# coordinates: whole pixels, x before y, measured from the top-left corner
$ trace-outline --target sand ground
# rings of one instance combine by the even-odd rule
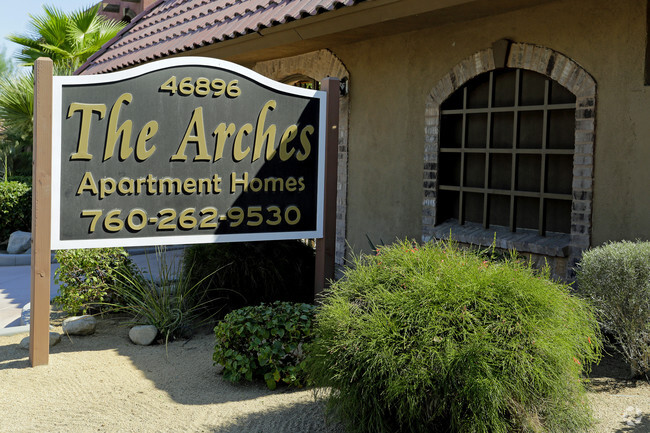
[[[29,368],[28,352],[17,345],[26,334],[0,338],[0,432],[212,432],[219,433],[344,432],[339,424],[325,419],[322,401],[316,401],[312,390],[282,390],[268,391],[263,384],[233,384],[223,381],[212,361],[214,338],[207,330],[188,340],[172,342],[168,345],[136,346],[128,340],[128,330],[115,318],[99,319],[96,334],[85,337],[63,337],[61,342],[50,350],[49,365]],[[592,373],[590,381],[590,397],[599,423],[593,433],[650,433],[650,386],[646,381],[626,381],[627,367],[615,357],[607,357]],[[623,416],[628,406],[640,411],[636,424],[627,425]]]

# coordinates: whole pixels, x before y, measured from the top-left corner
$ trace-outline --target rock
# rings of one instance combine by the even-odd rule
[[[49,347],[53,347],[61,341],[61,334],[60,334],[56,332],[49,332]],[[30,336],[23,338],[19,344],[19,347],[26,350],[29,350],[29,348]]]
[[[140,345],[150,345],[155,339],[158,334],[158,331],[156,327],[152,325],[137,325],[132,328],[129,332],[129,337],[133,343]]]
[[[61,340],[61,334],[60,334],[56,332],[51,332],[49,333],[50,347],[56,346],[54,345],[58,344]]]
[[[9,242],[7,248],[7,253],[12,254],[20,254],[24,253],[31,248],[31,233],[27,232],[17,231],[10,234]]]
[[[26,325],[30,324],[30,318],[31,312],[30,314],[31,305],[32,304],[28,303],[22,308],[21,314],[21,318],[20,319],[21,325]]]
[[[63,332],[70,335],[90,335],[95,332],[97,320],[93,316],[87,315],[82,316],[75,316],[67,318],[63,321],[62,326]]]

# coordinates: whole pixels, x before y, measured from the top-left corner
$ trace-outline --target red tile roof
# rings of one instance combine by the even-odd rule
[[[359,3],[364,0],[160,0],[135,18],[125,29],[86,62],[77,72],[81,74],[94,74],[114,71],[156,59],[234,38],[288,22]]]

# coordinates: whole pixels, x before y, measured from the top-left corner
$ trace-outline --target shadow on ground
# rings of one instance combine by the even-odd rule
[[[646,415],[643,415],[638,423],[634,423],[634,425],[628,425],[624,424],[621,428],[617,429],[614,433],[650,433],[650,416]]]
[[[275,410],[260,412],[237,418],[229,425],[212,430],[212,433],[294,433],[298,432],[321,433],[341,433],[345,432],[342,425],[333,420],[324,420],[324,403],[317,401],[308,403],[295,404]]]
[[[60,343],[50,349],[50,364],[57,355],[76,352],[105,351],[116,351],[120,356],[127,357],[134,366],[159,389],[165,391],[175,402],[186,405],[205,405],[250,400],[271,395],[275,392],[295,392],[291,389],[269,391],[264,384],[258,383],[233,384],[223,380],[212,360],[214,345],[214,336],[209,328],[200,330],[190,339],[176,341],[148,346],[139,346],[132,343],[128,337],[129,327],[125,325],[127,319],[117,318],[104,318],[98,320],[96,332],[88,336],[71,336],[63,335]],[[28,351],[20,348],[18,344],[0,346],[0,370],[30,368]],[[189,359],[192,367],[188,369]],[[60,333],[62,328],[57,328]]]

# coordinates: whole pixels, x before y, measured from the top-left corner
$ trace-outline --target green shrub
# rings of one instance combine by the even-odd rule
[[[350,432],[470,432],[474,433],[537,432],[584,432],[592,421],[580,374],[600,357],[601,341],[598,326],[591,311],[585,302],[569,294],[567,287],[552,282],[517,261],[488,262],[476,252],[460,250],[452,244],[428,244],[418,247],[406,241],[380,248],[377,255],[355,258],[353,268],[327,292],[316,316],[315,333],[317,337],[310,349],[308,369],[314,384],[330,388],[328,407],[344,421]]]
[[[185,250],[184,265],[192,270],[191,284],[204,280],[200,285],[213,296],[220,298],[217,308],[227,305],[223,313],[245,306],[276,301],[309,302],[313,301],[314,273],[314,252],[312,248],[298,241],[280,241],[227,243],[195,245]],[[215,269],[221,270],[214,274]]]
[[[597,315],[605,331],[613,336],[617,344],[616,349],[620,351],[631,366],[633,375],[650,375],[650,242],[624,242],[612,242],[585,252],[577,270],[577,280],[580,293],[591,300],[596,307]]]
[[[312,324],[315,306],[307,304],[281,302],[277,301],[269,305],[250,306],[230,312],[215,328],[216,342],[213,358],[214,362],[224,366],[223,375],[226,380],[234,381],[260,379],[265,381],[269,389],[275,389],[278,383],[282,382],[294,386],[302,386],[306,384],[305,361],[303,346],[312,340]]]
[[[55,282],[59,284],[59,294],[52,300],[69,314],[86,313],[97,310],[101,310],[101,304],[119,302],[115,290],[119,274],[126,274],[134,267],[127,253],[123,248],[101,248],[94,249],[58,250],[55,256],[59,266],[55,273]]]
[[[32,203],[31,182],[26,183],[15,181],[0,182],[0,242],[7,240],[12,232],[19,230],[29,232],[31,231],[31,209]]]
[[[164,249],[156,249],[157,269],[155,273],[147,256],[148,269],[146,273],[136,267],[127,267],[116,272],[116,279],[119,283],[113,287],[121,303],[109,305],[113,311],[125,312],[133,316],[134,323],[152,325],[156,327],[166,342],[177,338],[191,335],[194,326],[202,324],[210,319],[210,315],[204,315],[204,308],[207,302],[206,292],[200,288],[200,284],[194,284],[190,283],[191,270],[185,270],[181,264],[167,261]]]

